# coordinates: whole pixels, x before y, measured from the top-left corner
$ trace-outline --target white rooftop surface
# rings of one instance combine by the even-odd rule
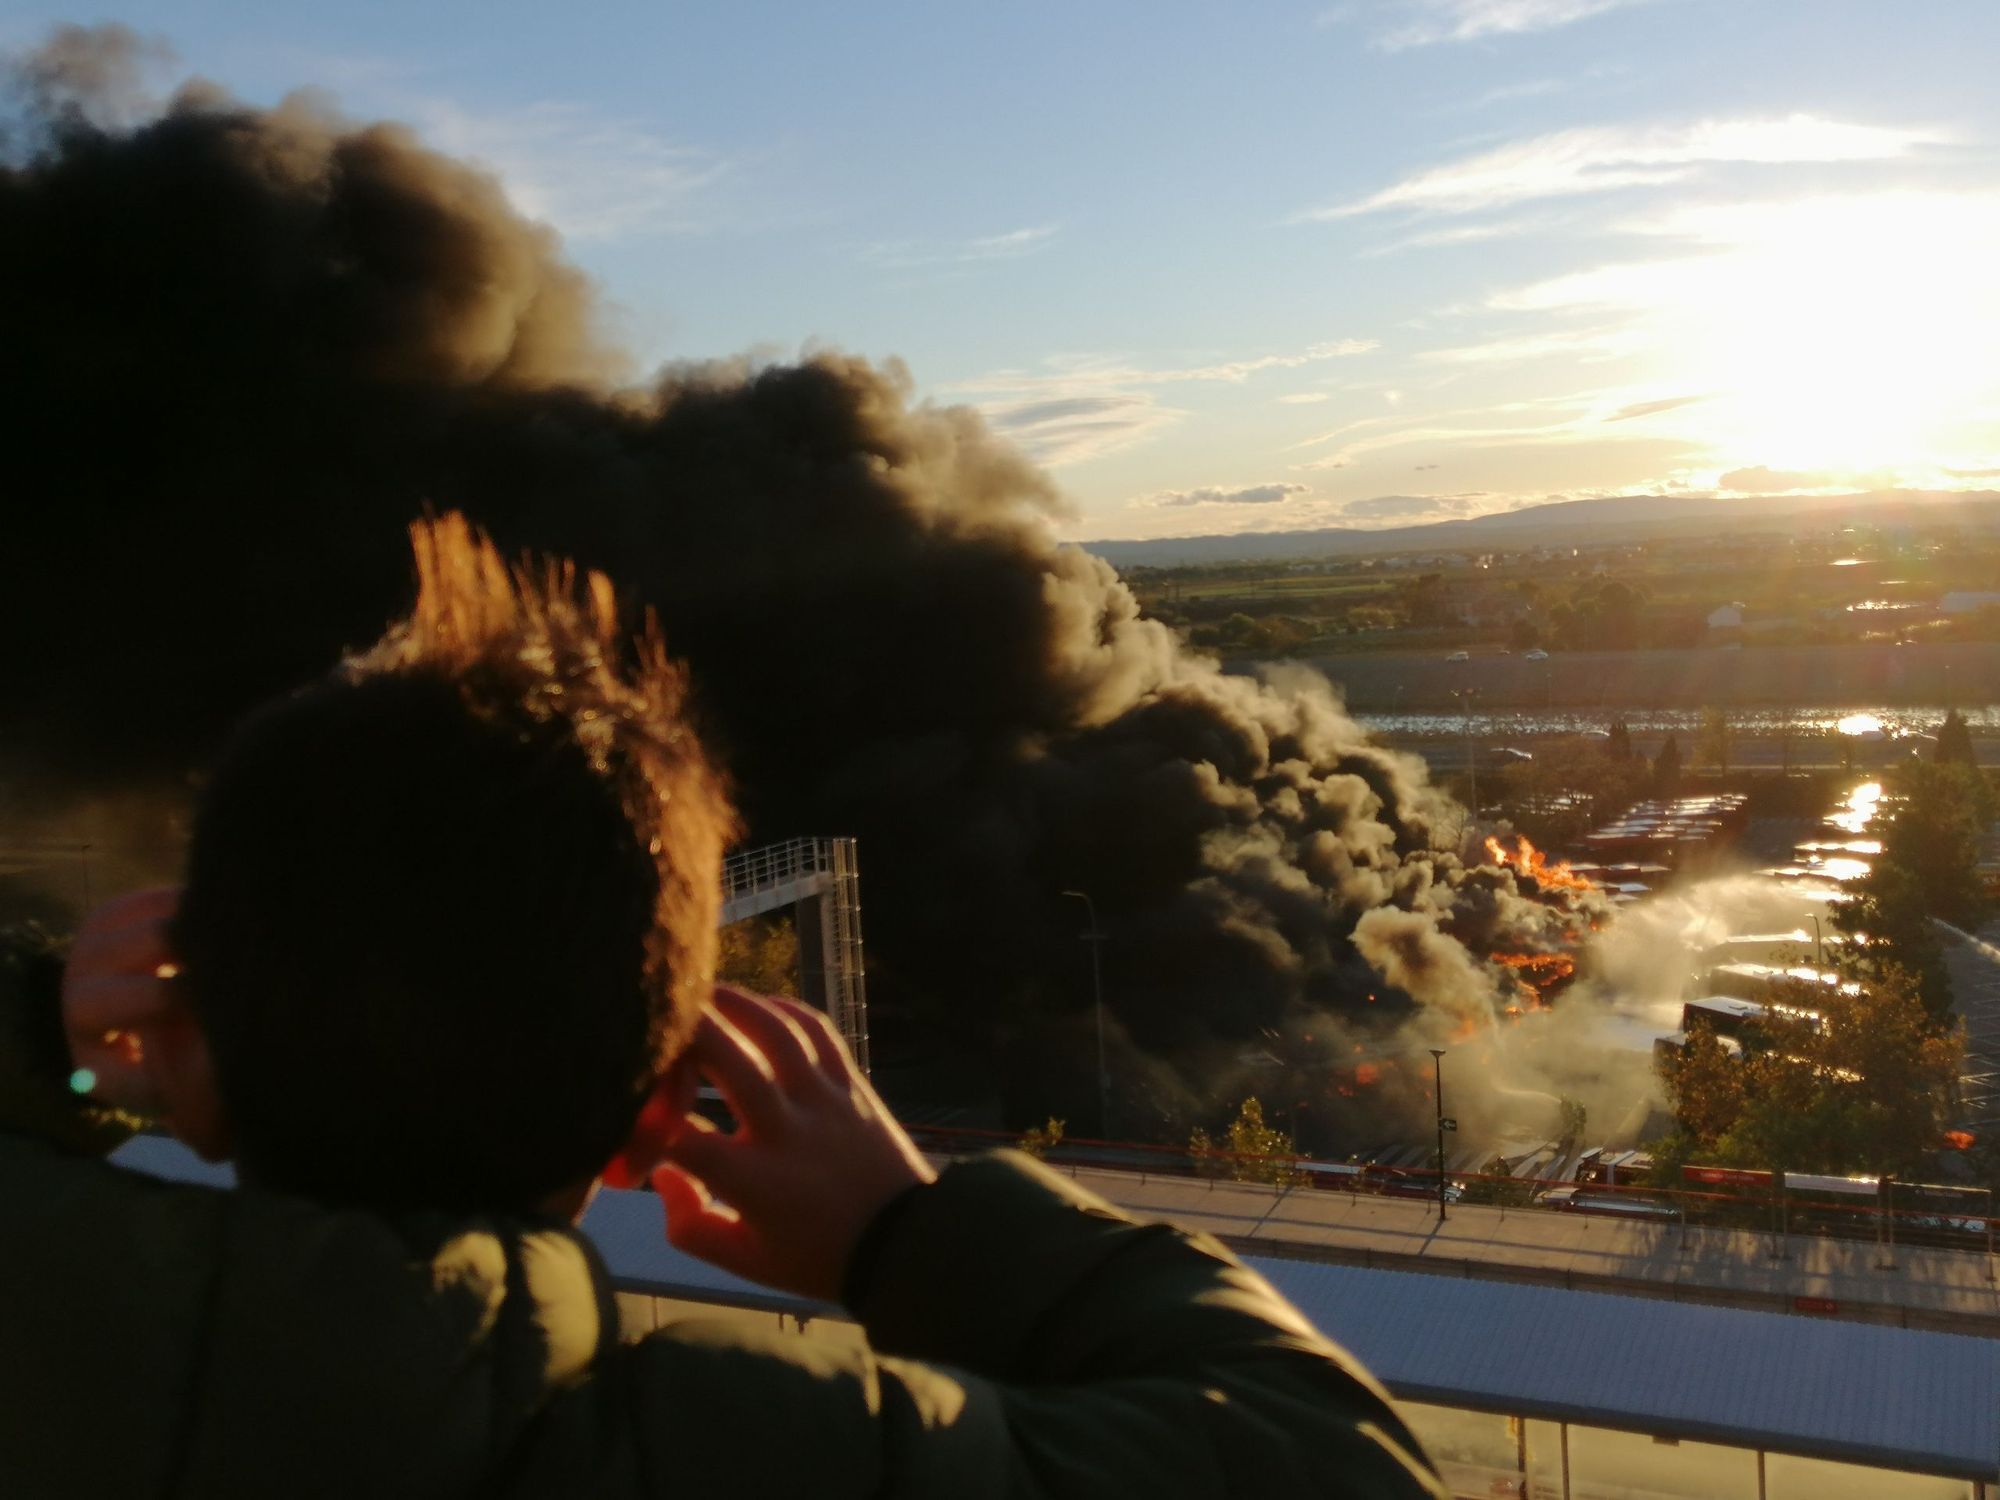
[[[1250,1254],[1247,1260],[1403,1398],[1991,1480],[2000,1474],[2000,1340],[1449,1275]],[[648,1192],[600,1192],[583,1224],[622,1290],[775,1310],[824,1311],[717,1271],[666,1245],[657,1201]],[[1270,1220],[1281,1205],[1413,1208],[1330,1193],[1278,1194],[1233,1184],[1178,1182],[1185,1196],[1208,1193],[1209,1212],[1172,1216],[1198,1222],[1224,1208]],[[123,1166],[185,1180],[227,1183],[227,1170],[203,1166],[172,1141],[140,1137],[117,1154]],[[1571,1216],[1515,1213],[1511,1220],[1553,1221],[1575,1232],[1624,1230],[1659,1237],[1655,1227],[1578,1221]],[[1118,1185],[1166,1187],[1162,1180],[1090,1172],[1091,1183],[1130,1203]],[[1480,1211],[1458,1209],[1450,1223],[1480,1220]]]

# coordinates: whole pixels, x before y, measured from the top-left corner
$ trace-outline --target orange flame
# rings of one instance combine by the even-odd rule
[[[1587,892],[1596,888],[1586,876],[1576,873],[1565,859],[1552,865],[1525,835],[1516,835],[1516,850],[1510,855],[1498,839],[1490,836],[1485,841],[1485,846],[1494,863],[1502,868],[1509,868],[1534,877],[1542,887]]]
[[[1949,1149],[1968,1150],[1975,1144],[1976,1137],[1970,1132],[1959,1130],[1946,1131],[1944,1138],[1944,1143]]]
[[[1567,954],[1492,954],[1492,960],[1504,968],[1510,968],[1538,989],[1568,978],[1576,971],[1576,961]]]

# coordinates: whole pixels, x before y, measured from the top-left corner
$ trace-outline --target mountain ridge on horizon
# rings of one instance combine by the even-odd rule
[[[1627,495],[1545,502],[1485,515],[1378,528],[1330,527],[1288,531],[1221,533],[1150,539],[1110,539],[1075,544],[1117,566],[1167,566],[1208,563],[1306,560],[1313,557],[1382,554],[1496,543],[1520,546],[1586,539],[1595,544],[1640,540],[1694,529],[1750,530],[1800,515],[1850,510],[1878,523],[1904,510],[1956,507],[1990,513],[1982,519],[2000,521],[2000,491],[1936,491],[1896,490],[1729,498],[1715,496]]]

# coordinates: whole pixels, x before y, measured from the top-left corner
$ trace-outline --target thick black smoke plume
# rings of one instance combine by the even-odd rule
[[[1476,1013],[1494,992],[1486,951],[1547,942],[1552,913],[1509,875],[1433,852],[1461,823],[1409,758],[1369,745],[1318,678],[1261,682],[1225,675],[1146,619],[1107,564],[1050,540],[1060,502],[1048,480],[965,409],[913,404],[903,371],[829,353],[792,365],[695,365],[632,387],[593,332],[592,292],[545,229],[520,219],[485,175],[422,149],[398,126],[345,124],[304,102],[253,110],[195,84],[136,124],[101,106],[87,77],[124,79],[118,38],[73,33],[16,72],[10,164],[0,170],[0,340],[4,340],[8,544],[0,555],[0,611],[10,649],[2,749],[16,783],[36,773],[90,788],[187,770],[244,707],[322,670],[407,604],[406,522],[425,509],[463,508],[508,547],[555,551],[607,571],[660,611],[672,649],[686,657],[757,836],[840,831],[862,839],[873,993],[986,1039],[1032,1038],[1085,1013],[1091,989],[1077,889],[1093,894],[1106,930],[1105,987],[1129,1091],[1160,1075],[1199,1099],[1242,1083],[1224,1074],[1246,1052],[1272,1052],[1316,1080],[1369,1041],[1358,1016]],[[1130,1103],[1125,1128],[1138,1129],[1156,1101]]]

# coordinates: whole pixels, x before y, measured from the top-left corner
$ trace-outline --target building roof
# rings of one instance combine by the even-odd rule
[[[1989,1480],[2000,1472],[2000,1342],[1982,1338],[1622,1296],[1262,1257],[1253,1263],[1321,1328],[1352,1351],[1400,1396],[1411,1399]]]
[[[2000,1475],[2000,1340],[1596,1292],[1255,1255],[1245,1257],[1328,1335],[1349,1349],[1397,1394],[1408,1399],[1972,1478]],[[649,1192],[600,1191],[583,1223],[621,1290],[775,1311],[839,1314],[716,1270],[665,1243],[658,1201]],[[227,1171],[203,1166],[173,1141],[141,1136],[116,1158],[134,1169],[190,1180],[227,1182]]]

